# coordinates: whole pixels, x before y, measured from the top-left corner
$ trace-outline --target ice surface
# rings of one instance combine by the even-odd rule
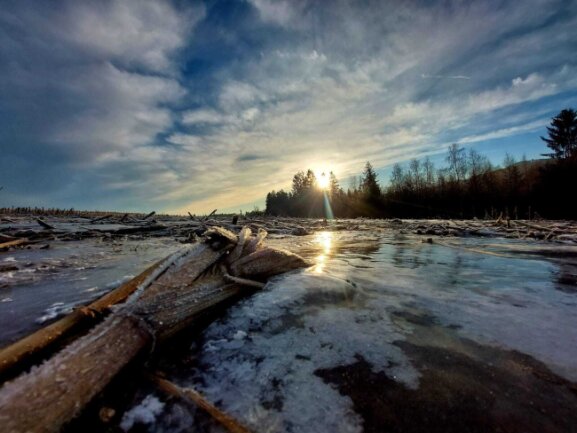
[[[200,366],[188,376],[188,384],[199,389],[211,400],[258,432],[273,431],[314,432],[356,432],[362,430],[362,419],[355,413],[351,400],[317,377],[315,370],[353,364],[359,356],[369,362],[374,372],[381,371],[409,388],[418,389],[419,373],[395,342],[411,338],[415,325],[395,319],[400,313],[417,311],[423,317],[475,341],[529,354],[547,365],[557,373],[573,380],[577,379],[577,331],[572,324],[577,323],[576,294],[559,290],[555,278],[559,271],[559,263],[539,257],[501,258],[422,243],[419,238],[385,234],[372,238],[350,234],[332,234],[328,243],[326,234],[318,238],[321,249],[316,253],[317,265],[306,271],[293,273],[274,279],[263,290],[230,309],[227,315],[206,330],[200,353]],[[426,344],[435,345],[444,343],[432,340]],[[477,240],[466,240],[475,248]]]
[[[125,413],[122,419],[120,426],[124,431],[128,431],[136,424],[152,424],[160,413],[162,413],[165,404],[159,400],[155,395],[149,395],[144,398],[140,404],[135,406]]]
[[[430,322],[457,335],[477,342],[527,354],[544,363],[556,373],[570,380],[577,380],[577,288],[574,281],[577,269],[574,259],[522,253],[536,242],[471,238],[450,240],[472,249],[498,248],[499,242],[517,245],[507,250],[507,257],[499,257],[423,242],[420,237],[375,229],[371,232],[328,232],[297,238],[268,240],[272,245],[300,251],[316,263],[312,268],[275,278],[264,289],[230,308],[222,318],[208,327],[189,354],[199,361],[191,371],[178,371],[178,384],[192,386],[205,394],[208,399],[258,432],[288,431],[295,432],[357,432],[362,430],[362,419],[355,411],[351,400],[317,376],[316,371],[355,363],[362,356],[376,372],[385,372],[387,376],[412,389],[418,389],[420,373],[396,342],[414,338],[419,329],[415,324],[402,318],[412,314],[422,319],[421,327]],[[90,245],[84,249],[67,245],[42,252],[12,252],[0,263],[18,269],[0,273],[8,287],[0,289],[0,329],[2,339],[10,339],[40,316],[60,313],[109,290],[127,275],[135,275],[154,261],[177,249],[179,245],[146,240],[144,245]],[[159,408],[153,401],[142,404],[142,413],[153,413],[149,426],[153,431],[160,418],[174,420],[167,432],[189,431],[193,422],[188,408],[171,403]],[[432,339],[423,343],[433,346],[446,343]],[[556,244],[543,242],[550,250]]]
[[[375,371],[387,371],[391,376],[413,388],[418,385],[418,374],[399,348],[391,343],[404,337],[393,325],[387,311],[392,307],[383,296],[350,283],[340,277],[308,271],[286,275],[269,284],[263,292],[257,294],[231,311],[226,320],[215,323],[206,332],[206,341],[202,355],[202,363],[205,367],[192,379],[203,384],[202,391],[213,401],[221,401],[226,410],[239,417],[257,431],[348,432],[361,432],[361,419],[353,410],[351,401],[314,374],[315,370],[353,363],[359,354],[372,364]]]

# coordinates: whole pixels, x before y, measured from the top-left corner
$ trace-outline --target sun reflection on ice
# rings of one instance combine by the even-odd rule
[[[327,231],[317,232],[315,239],[315,243],[321,247],[321,254],[316,257],[315,261],[316,263],[313,269],[313,272],[318,273],[322,273],[333,246],[333,236],[332,232]]]

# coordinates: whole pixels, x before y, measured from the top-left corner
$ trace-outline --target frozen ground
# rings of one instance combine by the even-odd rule
[[[184,349],[176,351],[186,362],[169,352],[159,363],[176,383],[200,390],[209,400],[257,432],[316,432],[417,431],[426,424],[429,431],[575,431],[577,395],[577,255],[561,243],[493,238],[431,239],[390,229],[330,231],[330,226],[309,236],[272,239],[271,243],[297,251],[314,260],[314,267],[275,278],[262,290],[234,305],[199,336],[192,333],[178,340]],[[1,253],[0,266],[13,266],[16,270],[0,272],[0,342],[10,341],[57,313],[103,292],[155,260],[169,254],[179,245],[172,238],[160,238],[137,241],[82,241],[54,245],[51,249]],[[205,416],[184,404],[168,400],[162,395],[142,387],[120,425],[126,429],[174,432],[222,430]]]

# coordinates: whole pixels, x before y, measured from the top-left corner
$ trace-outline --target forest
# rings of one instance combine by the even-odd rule
[[[291,190],[270,191],[266,198],[266,213],[270,215],[324,218],[384,217],[413,218],[494,218],[529,219],[538,218],[561,219],[577,219],[574,188],[577,184],[577,112],[572,109],[565,109],[553,118],[547,130],[547,137],[541,137],[549,150],[541,159],[529,161],[524,157],[519,161],[507,153],[501,166],[494,166],[487,157],[472,149],[467,150],[457,144],[450,145],[445,156],[445,166],[437,168],[429,158],[411,160],[406,167],[395,163],[388,185],[380,185],[378,176],[370,162],[366,163],[361,175],[352,179],[346,191],[332,172],[320,174],[322,180],[311,170],[297,172],[293,177]]]

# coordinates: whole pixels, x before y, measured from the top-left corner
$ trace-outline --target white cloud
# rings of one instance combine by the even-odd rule
[[[104,155],[111,151],[118,151],[141,145],[152,144],[157,133],[164,130],[172,125],[173,119],[171,111],[161,105],[173,101],[185,95],[185,90],[173,79],[142,75],[120,70],[109,63],[103,63],[80,69],[61,87],[76,99],[87,104],[82,109],[57,123],[52,125],[46,137],[56,146],[68,148],[77,152],[82,152],[85,158],[95,161],[99,155]]]
[[[286,0],[249,0],[256,8],[260,14],[261,18],[265,21],[274,23],[282,26],[297,25],[302,18],[302,11],[304,11],[307,2]]]
[[[21,3],[0,13],[0,20],[7,23],[5,37],[0,44],[0,54],[11,60],[0,67],[0,79],[6,91],[5,110],[29,129],[18,137],[26,137],[30,147],[38,148],[36,152],[62,154],[70,164],[99,165],[123,158],[132,148],[155,143],[157,135],[172,127],[175,118],[167,105],[178,102],[187,92],[179,82],[176,52],[188,43],[191,30],[204,13],[202,9],[175,10],[170,3],[152,1],[114,0],[107,2],[86,2],[64,1],[56,8],[44,3]]]
[[[551,118],[545,118],[528,123],[507,128],[500,129],[486,133],[464,137],[456,142],[460,144],[465,144],[501,138],[524,133],[536,131],[542,129],[550,123]]]
[[[115,0],[105,3],[73,2],[68,4],[63,26],[60,30],[63,39],[105,59],[112,59],[125,65],[142,67],[155,72],[174,72],[174,64],[171,58],[174,52],[186,44],[190,28],[205,16],[204,9],[199,7],[189,11],[176,11],[169,2],[130,0]]]
[[[195,124],[218,124],[223,122],[225,118],[222,114],[214,110],[208,109],[199,109],[195,110],[190,110],[183,113],[182,118],[182,123],[192,125]]]
[[[225,111],[234,111],[255,104],[253,103],[264,102],[266,99],[266,94],[262,92],[259,88],[247,82],[246,82],[232,80],[225,84],[220,93],[219,102],[220,107]]]
[[[203,141],[202,137],[187,134],[178,133],[170,135],[166,140],[170,143],[186,146],[193,147],[198,147]]]

